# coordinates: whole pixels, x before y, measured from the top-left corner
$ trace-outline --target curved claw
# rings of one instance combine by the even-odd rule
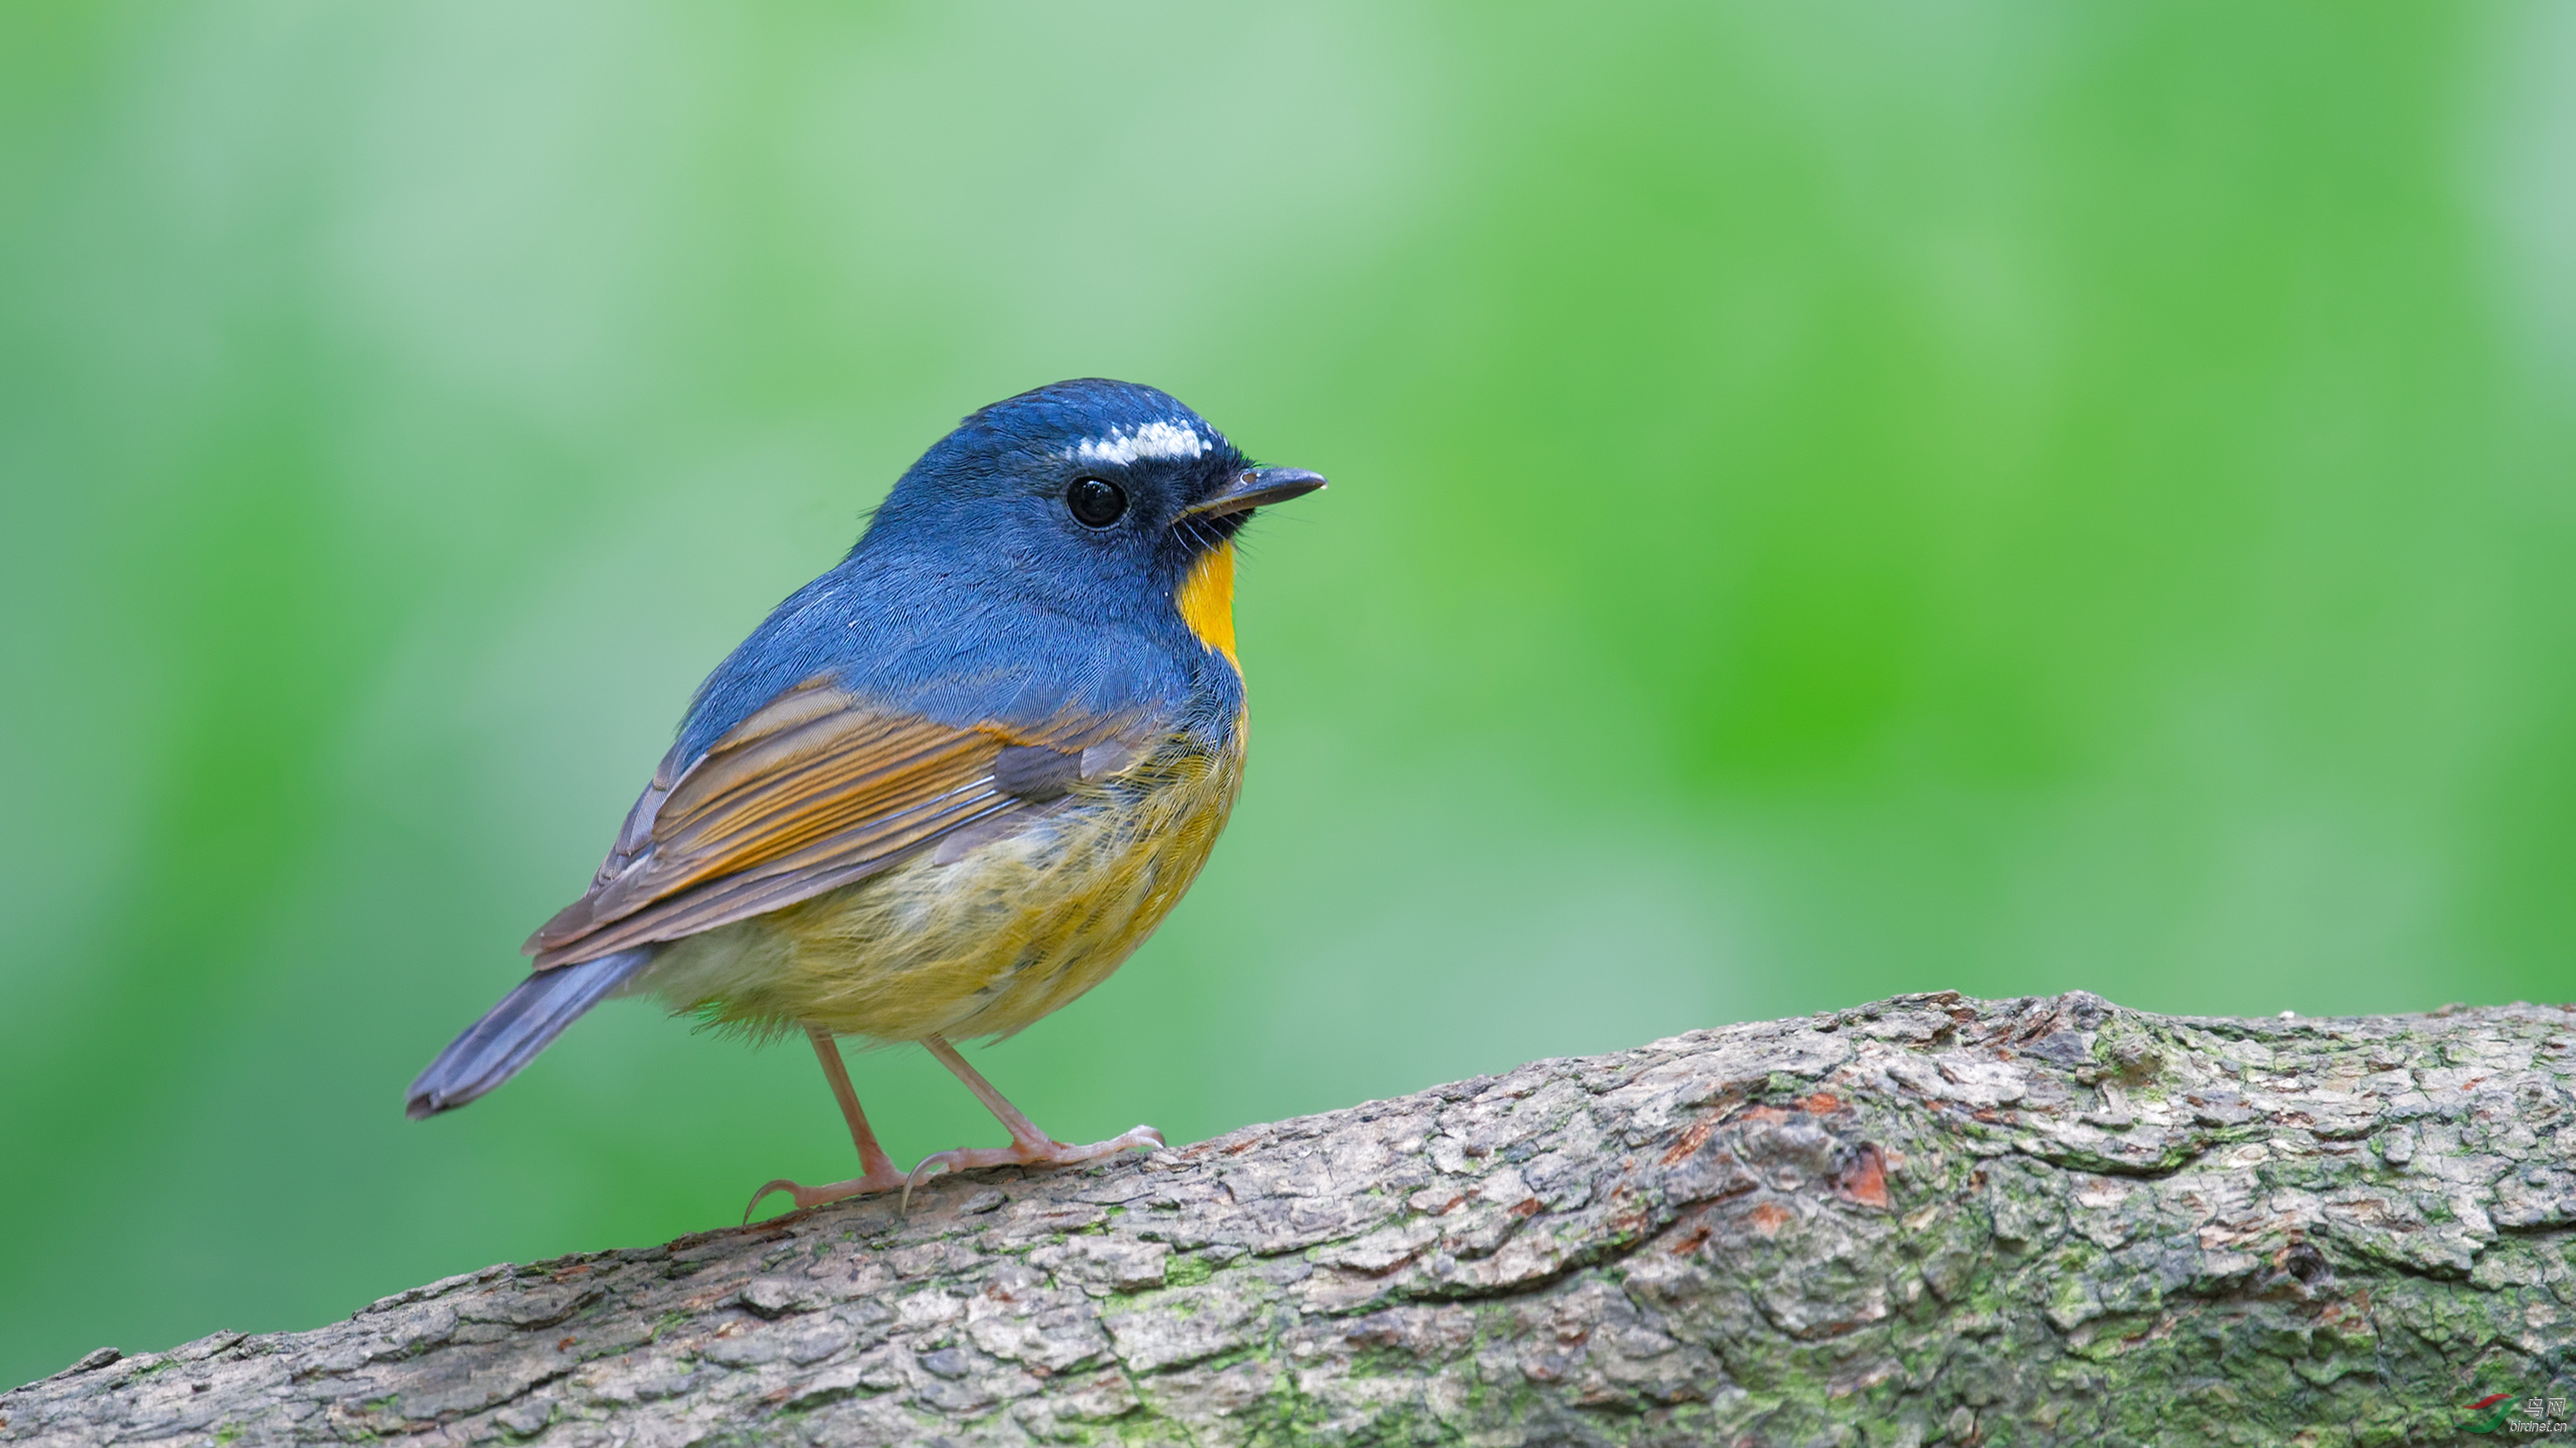
[[[1049,1141],[1034,1142],[1016,1141],[1010,1147],[982,1149],[962,1148],[935,1153],[922,1159],[904,1183],[904,1211],[908,1214],[909,1199],[915,1186],[950,1172],[1006,1166],[1036,1167],[1073,1165],[1110,1156],[1124,1150],[1160,1150],[1167,1145],[1161,1133],[1149,1125],[1140,1125],[1115,1138],[1082,1146]]]
[[[785,1190],[799,1197],[798,1207],[805,1205],[801,1198],[804,1189],[789,1179],[773,1179],[758,1189],[747,1204],[742,1219],[744,1225],[748,1224],[759,1203],[768,1195],[776,1191]]]
[[[855,1196],[891,1191],[903,1186],[908,1191],[909,1182],[894,1176],[889,1166],[886,1171],[872,1171],[862,1177],[817,1187],[807,1187],[787,1179],[775,1179],[763,1185],[747,1205],[743,1219],[746,1226],[760,1201],[772,1192],[785,1191],[791,1194],[799,1210]]]
[[[956,1164],[952,1159],[962,1155],[960,1151],[945,1151],[926,1157],[908,1175],[904,1183],[899,1208],[899,1216],[908,1216],[910,1199],[915,1187],[921,1183],[951,1170]]]

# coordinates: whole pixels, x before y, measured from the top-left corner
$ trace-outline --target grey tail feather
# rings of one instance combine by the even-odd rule
[[[467,1104],[509,1080],[575,1020],[638,973],[654,956],[657,948],[649,944],[576,964],[535,971],[453,1042],[410,1084],[406,1115],[416,1121]]]

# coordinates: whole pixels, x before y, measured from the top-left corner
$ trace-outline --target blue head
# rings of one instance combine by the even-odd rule
[[[1221,433],[1176,399],[1150,386],[1084,378],[1039,388],[974,412],[903,474],[846,560],[786,601],[706,682],[682,732],[683,751],[695,752],[781,690],[830,667],[849,686],[948,718],[1039,716],[1058,707],[1115,710],[1207,692],[1206,677],[1239,702],[1227,621],[1222,644],[1192,611],[1230,606],[1231,539],[1255,508],[1321,488],[1323,478],[1297,469],[1254,467]],[[1223,579],[1210,599],[1211,563]]]
[[[1151,387],[1102,379],[1079,379],[1039,388],[979,410],[926,453],[897,483],[852,556],[877,552],[935,555],[1029,602],[1095,622],[1134,617],[1156,598],[1168,599],[1207,553],[1227,543],[1256,506],[1312,490],[1322,479],[1293,469],[1256,469],[1218,430],[1172,396]]]

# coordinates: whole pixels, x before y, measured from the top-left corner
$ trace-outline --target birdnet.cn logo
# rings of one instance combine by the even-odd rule
[[[2571,1421],[2568,1396],[2526,1396],[2502,1391],[2462,1406],[2462,1429],[2471,1434],[2566,1435],[2576,1432],[2576,1421]]]

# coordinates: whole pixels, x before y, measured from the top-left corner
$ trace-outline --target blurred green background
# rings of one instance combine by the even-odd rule
[[[1178,1141],[1554,1055],[1930,987],[1999,995],[2082,988],[2163,1011],[2329,1013],[2569,996],[2576,889],[2576,10],[2562,5],[1396,7],[22,3],[0,13],[0,1158],[0,1383],[216,1330],[304,1327],[444,1273],[728,1224],[763,1178],[847,1175],[850,1150],[807,1052],[707,1040],[635,1003],[604,1009],[494,1099],[423,1126],[399,1114],[409,1076],[516,978],[522,934],[581,888],[699,676],[779,598],[837,557],[899,469],[970,407],[1063,375],[1112,374],[1171,388],[1262,458],[1326,470],[1336,487],[1258,525],[1238,610],[1258,726],[1251,779],[1225,847],[1173,922],[1107,987],[979,1062],[1056,1134],[1084,1140],[1152,1120]],[[859,1058],[858,1084],[898,1157],[1000,1137],[968,1097],[910,1048]]]

